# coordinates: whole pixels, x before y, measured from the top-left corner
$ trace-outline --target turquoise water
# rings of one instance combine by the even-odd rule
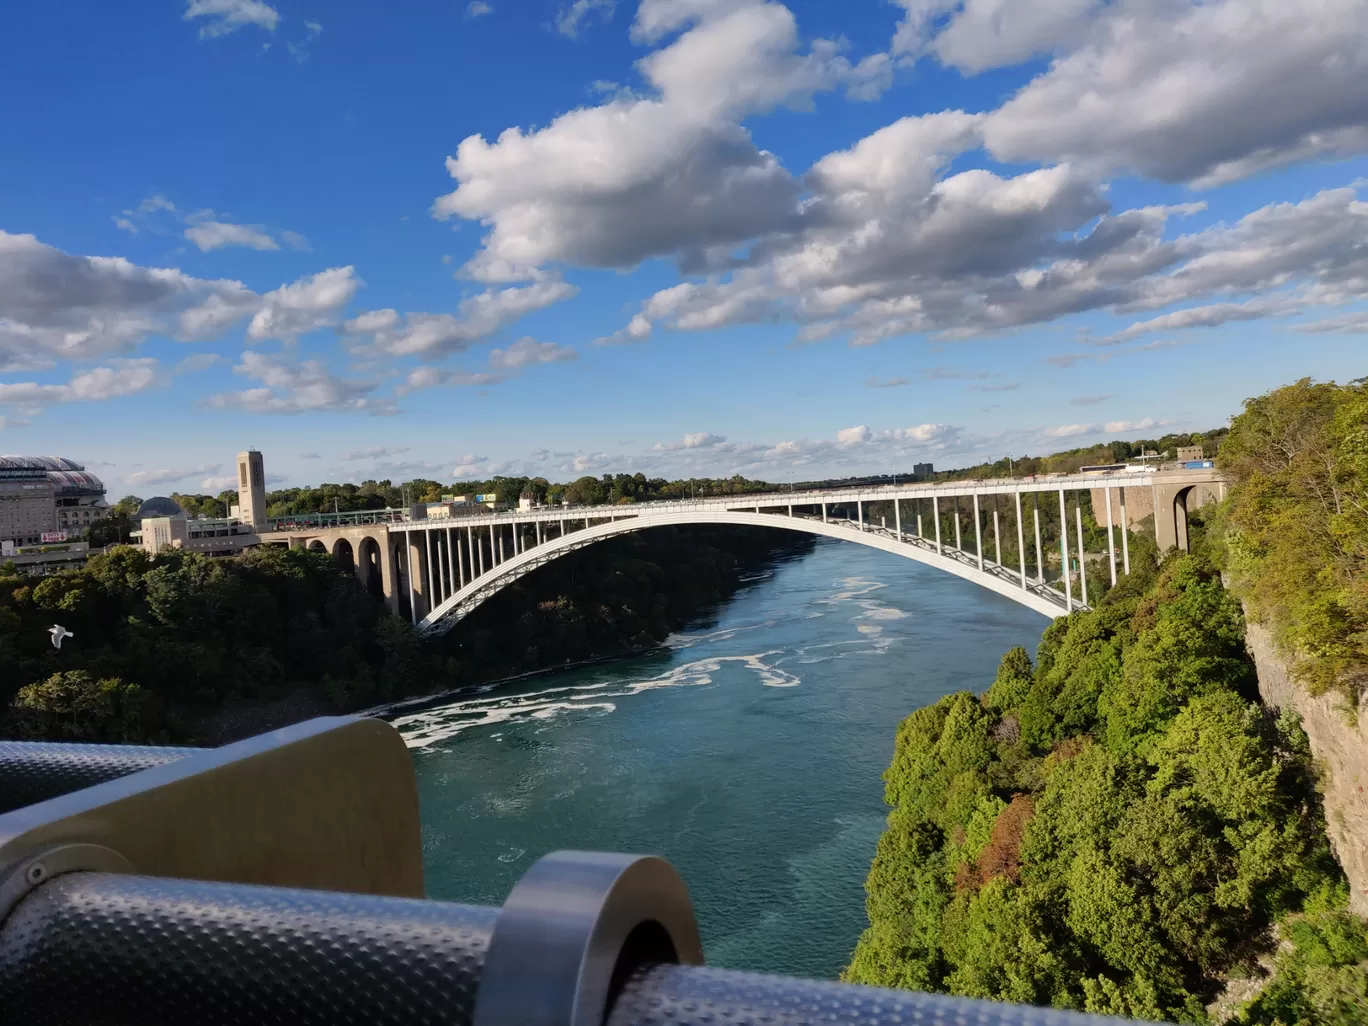
[[[709,965],[833,978],[845,964],[865,923],[863,884],[885,817],[881,782],[900,718],[952,691],[986,688],[1004,650],[1021,643],[1034,653],[1046,619],[964,581],[891,555],[842,542],[821,541],[811,554],[777,565],[717,611],[715,621],[683,631],[658,653],[498,686],[396,721],[414,753],[420,783],[428,893],[439,899],[499,905],[519,876],[543,853],[562,848],[651,853],[668,858],[690,887]]]

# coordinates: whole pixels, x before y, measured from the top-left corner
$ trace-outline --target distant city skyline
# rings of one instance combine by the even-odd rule
[[[600,473],[814,479],[945,466],[1223,425],[1248,397],[1304,376],[1343,380],[1368,375],[1368,0],[1319,0],[1315,14],[1258,0],[1174,0],[1170,3],[943,0],[653,0],[409,5],[378,18],[373,5],[287,0],[197,0],[176,5],[27,5],[10,18],[17,46],[0,73],[11,96],[0,192],[0,452],[71,457],[104,479],[112,497],[228,489],[238,450],[262,449],[270,487],[417,476],[448,482],[514,472],[560,480]]]

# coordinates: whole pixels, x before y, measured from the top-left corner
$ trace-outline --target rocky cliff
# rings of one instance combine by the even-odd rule
[[[1290,708],[1299,714],[1320,771],[1327,829],[1332,845],[1352,888],[1351,910],[1368,917],[1368,720],[1368,695],[1360,702],[1356,724],[1352,725],[1342,697],[1335,693],[1314,697],[1293,680],[1282,657],[1275,650],[1268,630],[1252,623],[1247,626],[1246,642],[1257,667],[1261,697],[1267,705],[1280,709]]]

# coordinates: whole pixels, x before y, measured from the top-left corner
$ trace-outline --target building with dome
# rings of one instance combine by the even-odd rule
[[[168,497],[156,496],[144,501],[133,516],[139,522],[132,533],[132,540],[150,554],[155,555],[167,548],[188,550],[211,556],[231,556],[258,544],[260,540],[251,525],[236,517],[224,518],[189,517],[175,501]]]
[[[63,540],[57,536],[75,537],[84,533],[91,523],[103,518],[108,508],[104,484],[80,464],[63,457],[29,456],[0,456],[0,541],[7,548],[41,544],[46,536],[49,541]]]
[[[171,498],[162,496],[156,496],[143,501],[132,518],[140,521],[145,518],[158,517],[170,517],[185,514],[181,506]]]

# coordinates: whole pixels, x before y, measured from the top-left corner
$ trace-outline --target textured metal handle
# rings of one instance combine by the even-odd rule
[[[128,1024],[132,1026],[280,1023],[295,1026],[362,1024],[469,1024],[490,934],[498,914],[497,909],[407,899],[91,873],[71,873],[40,886],[21,902],[0,927],[0,1024]]]
[[[604,1026],[874,1026],[970,1026],[1117,1026],[1128,1021],[1029,1006],[836,983],[813,981],[684,965],[658,965],[633,972],[618,995]]]
[[[186,757],[203,749],[192,748],[0,741],[0,814]]]
[[[112,1026],[288,1024],[446,1024],[470,1026],[498,910],[439,902],[93,873],[68,873],[40,886],[21,901],[0,928],[0,1024]],[[1009,1004],[679,965],[648,965],[613,981],[603,1026],[968,1026],[1105,1026],[1122,1020]],[[526,1018],[485,1011],[491,1026],[526,1026]],[[539,988],[538,965],[528,963],[526,987]]]

